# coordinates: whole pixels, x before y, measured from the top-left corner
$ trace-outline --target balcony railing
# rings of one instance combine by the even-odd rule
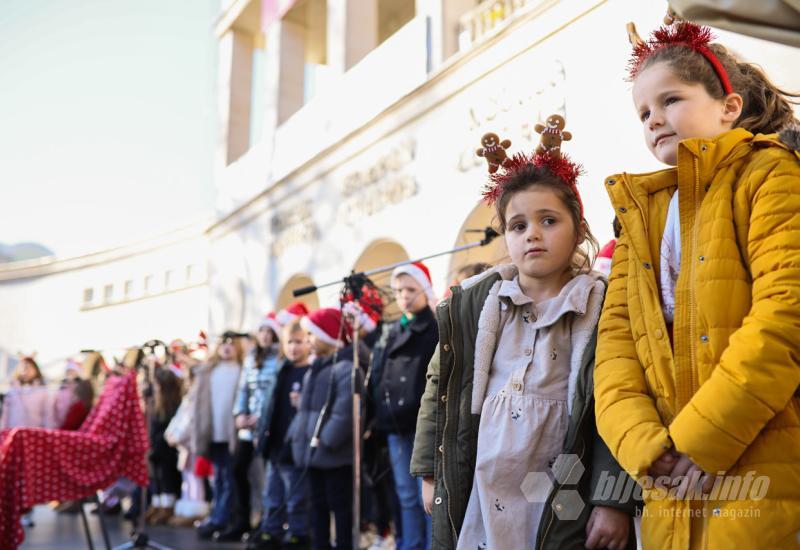
[[[511,19],[519,12],[538,0],[485,0],[473,9],[462,16],[459,21],[459,50],[463,51],[500,26],[502,26]]]

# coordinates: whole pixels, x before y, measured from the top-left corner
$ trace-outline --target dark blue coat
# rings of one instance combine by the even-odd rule
[[[353,464],[353,441],[352,437],[353,423],[352,409],[353,405],[351,380],[352,372],[352,347],[348,346],[338,352],[336,363],[333,357],[321,358],[314,361],[304,378],[300,406],[290,429],[290,437],[293,458],[296,465],[327,469]],[[317,425],[324,410],[318,433],[318,445],[314,448],[310,447],[312,440],[317,432]],[[361,391],[363,376],[360,369],[356,373],[357,388]]]

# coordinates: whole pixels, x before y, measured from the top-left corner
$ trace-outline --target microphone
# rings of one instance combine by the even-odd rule
[[[303,287],[296,289],[292,291],[292,296],[297,297],[314,292],[319,288],[315,285],[311,285],[309,286]]]

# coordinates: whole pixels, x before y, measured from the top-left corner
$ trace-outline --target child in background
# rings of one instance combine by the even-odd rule
[[[249,473],[254,454],[254,433],[263,410],[269,405],[273,395],[277,377],[279,356],[278,332],[281,330],[274,313],[269,313],[260,319],[254,339],[255,345],[246,355],[236,400],[233,411],[238,438],[233,458],[233,472],[236,485],[236,494],[232,519],[229,526],[215,537],[218,542],[240,541],[243,535],[251,530],[251,497]]]
[[[641,175],[619,174],[604,181],[623,230],[615,252],[607,299],[600,325],[595,379],[598,429],[621,464],[635,477],[666,478],[659,491],[646,495],[642,526],[643,548],[796,548],[800,526],[800,402],[797,397],[800,380],[800,168],[796,130],[786,132],[786,143],[775,133],[797,123],[789,95],[775,86],[757,66],[741,61],[711,38],[709,29],[683,22],[656,31],[647,43],[639,40],[632,59],[633,101],[642,125],[646,145],[656,158],[673,168]],[[740,476],[764,477],[771,482],[763,499],[746,490],[725,498],[718,490],[723,483],[742,485]]]
[[[152,494],[151,507],[145,514],[146,522],[154,524],[166,524],[174,515],[174,505],[180,493],[182,479],[177,466],[179,452],[165,440],[164,433],[180,405],[182,396],[181,381],[169,367],[161,367],[154,370],[154,408],[150,418],[149,432],[150,442],[149,457]]]
[[[438,342],[438,329],[432,307],[435,302],[428,268],[420,262],[396,267],[391,276],[391,287],[402,316],[391,328],[384,344],[373,364],[375,371],[379,373],[376,428],[387,436],[390,458],[397,495],[400,503],[402,532],[398,534],[398,550],[421,550],[427,547],[430,536],[430,523],[423,508],[421,494],[421,481],[410,475],[410,464],[420,400],[424,391],[427,367]]]
[[[214,471],[213,502],[211,516],[197,528],[199,538],[205,540],[210,539],[216,532],[220,532],[230,524],[235,488],[232,467],[232,457],[237,437],[232,413],[237,392],[242,363],[243,353],[239,334],[227,330],[220,338],[216,349],[207,363],[196,368],[195,379],[197,386],[197,395],[192,416],[195,420],[195,429],[192,434],[191,448],[196,454],[209,457],[213,463]]]
[[[339,309],[322,308],[301,319],[302,326],[308,332],[311,349],[316,357],[303,380],[300,404],[290,437],[294,463],[299,467],[307,468],[311,502],[311,514],[312,548],[322,550],[337,548],[353,548],[353,404],[351,383],[353,350]],[[334,515],[336,538],[334,546],[330,540],[330,514]],[[357,388],[361,388],[363,378],[360,369],[355,372]]]
[[[267,462],[263,517],[257,533],[247,545],[248,550],[294,549],[299,550],[308,546],[309,534],[307,502],[308,490],[302,467],[296,465],[292,459],[291,448],[287,441],[289,427],[295,416],[302,392],[304,378],[309,368],[310,347],[307,334],[296,319],[284,327],[281,332],[281,344],[284,357],[280,367],[274,392],[259,420],[257,451]],[[284,534],[284,524],[288,524],[288,533]]]
[[[428,369],[428,381],[418,418],[411,473],[423,479],[423,498],[426,510],[433,514],[432,549],[619,548],[636,547],[632,523],[633,505],[602,498],[595,489],[601,473],[619,479],[620,469],[596,433],[593,414],[592,383],[596,329],[605,293],[604,279],[590,270],[596,243],[585,220],[583,205],[575,183],[581,168],[558,153],[517,154],[493,176],[484,196],[493,205],[513,264],[501,265],[452,288],[452,296],[438,307],[440,345]],[[561,482],[551,489],[528,483],[532,472],[549,477],[550,469]],[[567,493],[580,497],[577,501],[564,499]]]

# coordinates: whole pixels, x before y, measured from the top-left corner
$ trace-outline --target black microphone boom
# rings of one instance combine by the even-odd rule
[[[495,230],[488,226],[483,230],[484,238],[480,241],[460,246],[446,251],[433,254],[416,259],[403,261],[380,267],[364,272],[351,273],[348,277],[320,285],[314,285],[303,287],[293,290],[292,295],[296,297],[312,293],[322,288],[342,283],[347,284],[348,279],[366,277],[383,272],[392,271],[397,267],[441,256],[452,254],[473,248],[485,246],[491,243],[500,234]],[[471,232],[480,231],[482,230],[467,230]]]

